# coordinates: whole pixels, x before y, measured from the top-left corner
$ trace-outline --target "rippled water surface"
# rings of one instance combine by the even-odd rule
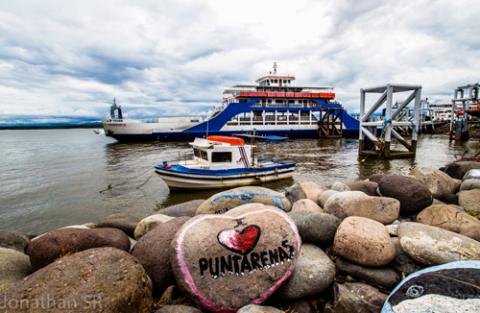
[[[192,199],[209,197],[215,191],[170,193],[167,187],[153,171],[153,165],[164,160],[171,160],[190,152],[189,143],[119,143],[108,137],[94,134],[91,129],[60,129],[56,130],[0,130],[0,229],[19,229],[31,234],[35,234],[61,226],[96,221],[110,213],[125,212],[141,217],[155,213],[159,208]],[[437,168],[452,160],[463,151],[463,147],[456,147],[450,144],[446,135],[423,135],[419,140],[416,161],[406,159],[389,161],[357,160],[357,141],[353,139],[321,140],[294,140],[281,143],[258,143],[257,156],[272,156],[297,162],[298,167],[293,180],[313,180],[325,185],[337,180],[342,181],[367,177],[374,173],[408,173],[413,166]],[[281,190],[292,184],[291,180],[264,185],[272,189]]]

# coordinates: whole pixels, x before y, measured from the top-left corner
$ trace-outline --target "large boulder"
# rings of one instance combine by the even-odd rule
[[[471,190],[464,190],[459,192],[458,194],[459,200],[459,204],[464,210],[477,217],[478,218],[480,218],[480,189],[473,189]]]
[[[394,259],[395,255],[395,249],[385,226],[377,221],[362,217],[347,217],[340,225],[337,230],[334,241],[334,252],[338,255],[358,264],[368,266],[379,266],[386,265]]]
[[[158,225],[162,223],[164,223],[170,220],[174,219],[174,217],[165,215],[163,214],[155,214],[146,217],[139,222],[136,227],[134,233],[134,237],[137,241],[138,240],[144,235],[153,229]]]
[[[300,212],[313,213],[322,213],[323,211],[321,207],[319,207],[317,203],[309,199],[300,199],[293,204],[291,212],[294,213]]]
[[[155,311],[155,313],[202,313],[202,311],[194,307],[183,305],[167,305],[160,308],[161,309]]]
[[[472,161],[459,161],[448,164],[443,168],[440,169],[450,176],[457,179],[463,179],[463,178],[468,171],[472,169],[480,169],[480,162]]]
[[[61,256],[93,248],[104,247],[114,247],[128,252],[130,248],[130,242],[128,236],[121,230],[113,228],[85,229],[76,228],[64,228],[51,231],[36,238],[31,241],[28,248],[28,252],[32,266],[36,270],[51,263]]]
[[[461,184],[460,189],[461,191],[465,190],[480,189],[480,179],[465,179]]]
[[[262,306],[253,304],[249,304],[241,308],[236,312],[239,313],[281,313],[284,312],[274,307],[268,306]]]
[[[112,313],[150,313],[152,305],[151,283],[142,266],[129,253],[113,248],[96,248],[66,256],[50,264],[11,286],[0,299],[0,307],[4,308],[13,303],[20,304],[14,310],[6,311],[19,313],[36,312],[63,313],[68,312],[89,313],[93,312]]]
[[[410,257],[419,262],[426,265],[436,265],[459,260],[480,259],[480,242],[459,234],[436,227],[419,223],[409,222],[405,222],[400,224],[398,232],[402,250],[406,252]]]
[[[340,223],[340,220],[332,214],[322,213],[298,213],[290,212],[289,215],[295,223],[303,242],[307,242],[322,246],[331,245],[333,241],[336,231]]]
[[[286,189],[285,193],[287,198],[289,199],[292,204],[302,199],[309,199],[317,203],[319,198],[324,191],[322,187],[316,183],[312,182],[297,182],[290,187]]]
[[[196,211],[201,204],[206,200],[204,199],[197,199],[195,200],[191,200],[189,201],[164,208],[158,211],[158,213],[165,215],[174,217],[187,216],[193,217],[194,216]]]
[[[480,169],[471,169],[473,170],[469,170],[464,176],[462,180],[464,181],[470,179],[475,179],[480,180]]]
[[[420,223],[438,227],[461,234],[474,239],[480,242],[480,221],[464,211],[453,206],[442,204],[433,204],[420,212],[416,217],[416,221]]]
[[[412,215],[417,213],[426,207],[432,204],[433,200],[432,194],[426,186],[417,179],[410,177],[398,175],[390,175],[383,177],[379,184],[379,191],[380,195],[397,199],[400,201],[400,213],[403,215]]]
[[[182,217],[179,217],[164,223],[159,224],[154,229],[143,236],[136,244],[130,253],[142,264],[153,283],[155,293],[162,293],[168,286],[173,284],[173,276],[170,263],[169,250],[171,242],[179,228],[187,221],[191,218],[186,216]]]
[[[23,253],[16,250],[5,248],[0,248],[0,293],[2,293],[10,287],[13,283],[22,279],[26,276],[31,272],[31,267],[29,257]]]
[[[355,181],[347,182],[346,184],[350,189],[352,191],[360,191],[370,196],[377,196],[377,193],[378,183],[377,183],[373,181],[366,181],[358,180],[360,181]]]
[[[8,248],[17,250],[18,251],[24,253],[28,246],[30,240],[29,239],[26,235],[18,231],[0,230],[0,247]]]
[[[278,290],[277,295],[284,300],[294,300],[303,298],[320,293],[330,286],[332,284],[335,277],[335,265],[325,253],[321,249],[314,245],[308,244],[303,244],[301,250],[294,273],[290,279]]]
[[[271,206],[267,206],[263,204],[259,203],[247,203],[231,209],[225,213],[223,214],[226,216],[236,217],[244,214],[268,207],[269,208],[273,208],[277,210],[279,210],[278,208]]]
[[[396,253],[395,258],[388,266],[400,273],[404,276],[420,270],[423,267],[408,255],[408,254],[404,252],[400,244],[400,241],[398,237],[393,237],[395,238],[391,238],[393,245],[394,243]]]
[[[384,224],[390,224],[398,218],[400,209],[400,202],[394,198],[380,197],[375,197],[369,196],[362,192],[358,191],[348,191],[337,193],[330,197],[328,201],[325,203],[324,210],[326,212],[334,215],[341,219],[343,219],[349,216],[357,216],[366,217],[375,220]]]
[[[378,289],[363,283],[351,283],[337,284],[337,282],[334,286],[333,312],[338,313],[375,313],[379,312],[387,297],[387,295],[379,291]]]
[[[119,229],[123,231],[130,237],[134,238],[134,233],[136,226],[140,220],[138,217],[123,213],[115,213],[117,214],[112,214],[106,217],[98,223],[97,222],[96,227],[101,228],[115,228]]]
[[[380,267],[376,268],[361,266],[350,262],[340,257],[336,257],[336,267],[339,272],[352,276],[356,279],[361,280],[373,285],[388,289],[392,288],[400,282],[401,278],[399,274],[394,270],[388,267]]]
[[[332,190],[338,191],[340,192],[349,191],[351,190],[349,186],[347,184],[340,182],[337,181],[333,183],[330,188]]]
[[[215,312],[234,311],[250,303],[262,303],[292,275],[300,252],[301,240],[294,222],[282,210],[267,207],[237,216],[213,215],[202,215],[194,217],[182,226],[172,242],[171,257],[171,262],[177,285],[193,299],[207,309]]]
[[[374,174],[370,176],[369,175],[368,181],[374,182],[378,184],[381,180],[382,179],[386,176],[388,175],[382,174]]]
[[[196,215],[203,214],[221,214],[226,212],[231,209],[246,203],[259,203],[274,206],[282,210],[287,212],[291,210],[291,203],[283,194],[263,187],[251,186],[243,187],[236,188],[215,194],[201,204],[196,211]]]
[[[425,184],[432,194],[434,198],[439,199],[444,199],[456,193],[460,186],[461,182],[460,180],[452,178],[443,171],[437,170],[427,173],[422,173],[419,169],[414,168],[410,173],[417,179]]]

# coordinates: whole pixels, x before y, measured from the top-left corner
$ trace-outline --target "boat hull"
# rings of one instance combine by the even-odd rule
[[[291,178],[296,167],[294,166],[278,169],[274,169],[265,172],[217,176],[211,175],[192,175],[172,172],[167,169],[156,167],[156,172],[165,182],[171,189],[194,189],[198,190],[203,189],[215,189],[230,188],[251,185],[256,185],[281,180]]]

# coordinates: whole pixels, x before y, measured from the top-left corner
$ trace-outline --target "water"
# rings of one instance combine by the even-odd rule
[[[57,129],[53,130],[0,130],[0,229],[18,229],[30,234],[36,234],[63,226],[97,221],[103,217],[113,213],[124,212],[142,217],[153,214],[160,208],[192,199],[207,198],[216,191],[169,193],[168,188],[154,172],[152,166],[164,160],[171,160],[191,151],[187,143],[151,143],[123,144],[102,135],[95,135],[91,129]],[[423,135],[418,144],[416,161],[407,159],[387,161],[369,160],[357,161],[357,141],[353,139],[325,140],[298,140],[279,143],[258,143],[257,156],[274,157],[296,161],[298,165],[294,180],[310,180],[326,185],[338,180],[342,181],[365,178],[374,173],[408,173],[413,166],[437,168],[453,160],[462,153],[464,147],[453,147],[444,135]],[[294,182],[287,180],[264,185],[275,190],[283,190]]]

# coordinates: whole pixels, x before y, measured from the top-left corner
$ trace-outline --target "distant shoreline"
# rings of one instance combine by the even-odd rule
[[[70,129],[79,128],[86,129],[97,128],[101,128],[103,124],[99,123],[96,123],[98,124],[78,125],[40,125],[10,126],[0,126],[0,130],[15,130],[34,129]]]

